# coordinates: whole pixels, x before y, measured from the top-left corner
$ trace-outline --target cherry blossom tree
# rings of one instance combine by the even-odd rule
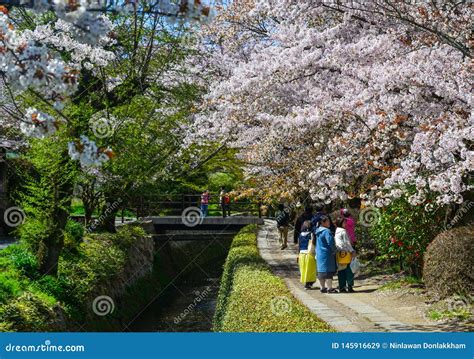
[[[9,95],[11,101],[2,103],[2,109],[8,116],[17,121],[22,132],[29,136],[43,138],[53,133],[63,124],[67,125],[69,119],[62,111],[66,102],[78,89],[78,81],[83,68],[97,73],[113,59],[114,54],[107,49],[114,43],[113,24],[103,12],[147,12],[166,17],[169,22],[207,19],[211,14],[211,10],[200,1],[163,1],[147,2],[127,0],[121,1],[55,0],[39,0],[32,2],[32,9],[26,10],[21,7],[15,7],[11,10],[0,4],[0,76],[2,80],[2,90]],[[80,160],[81,164],[87,166],[98,166],[108,160],[112,153],[111,149],[98,147],[94,141],[83,135],[69,144],[69,152],[72,158]],[[25,93],[34,96],[47,108],[28,107],[24,111],[18,103],[18,97]]]
[[[135,182],[144,182],[145,174],[154,175],[166,159],[163,148],[174,139],[167,123],[178,122],[190,105],[187,99],[180,101],[181,88],[187,86],[176,80],[170,87],[165,84],[175,78],[172,65],[184,57],[179,40],[184,27],[181,19],[188,20],[197,16],[196,9],[202,8],[199,2],[180,2],[174,15],[161,7],[166,2],[134,2],[133,7],[106,17],[102,11],[93,11],[89,1],[53,1],[33,9],[0,7],[0,76],[2,80],[2,111],[8,115],[10,123],[28,136],[40,138],[31,140],[25,159],[32,165],[33,176],[29,176],[20,196],[20,203],[26,214],[26,221],[19,229],[21,239],[29,237],[36,245],[30,247],[38,256],[41,273],[55,274],[64,245],[64,232],[67,223],[74,187],[85,177],[100,181],[104,205],[108,220],[114,228],[117,203],[122,203],[128,190],[133,191]],[[115,146],[118,150],[114,161],[109,161],[114,155],[112,150]],[[33,228],[42,228],[41,235],[34,232]],[[169,112],[165,114],[158,113],[158,109]]]
[[[247,171],[267,193],[292,197],[308,192],[313,199],[328,202],[361,196],[371,203],[381,207],[387,205],[395,198],[406,195],[412,205],[425,205],[430,199],[441,205],[461,202],[464,194],[473,188],[468,179],[474,168],[474,118],[472,114],[472,35],[471,30],[472,4],[466,1],[333,1],[250,0],[234,2],[220,12],[214,21],[201,32],[201,47],[208,54],[197,63],[210,75],[210,90],[200,116],[196,116],[192,138],[212,138],[227,142],[240,149],[240,156],[248,164]]]

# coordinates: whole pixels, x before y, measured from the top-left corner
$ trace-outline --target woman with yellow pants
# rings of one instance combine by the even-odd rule
[[[305,221],[302,225],[298,240],[299,246],[298,253],[299,253],[297,261],[298,261],[300,272],[300,279],[301,283],[303,283],[306,290],[310,289],[316,280],[316,271],[315,250],[314,252],[315,244],[315,240],[314,235],[311,230],[311,221]]]

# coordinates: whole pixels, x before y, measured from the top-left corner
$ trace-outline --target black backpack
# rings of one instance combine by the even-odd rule
[[[289,214],[285,211],[279,211],[278,213],[277,211],[276,221],[278,226],[288,226],[289,222]]]

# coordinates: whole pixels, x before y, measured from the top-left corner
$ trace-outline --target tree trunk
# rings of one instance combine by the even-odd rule
[[[95,208],[95,206],[86,202],[83,200],[85,216],[85,225],[86,227],[91,223],[92,219],[93,212]]]
[[[111,233],[116,233],[115,223],[115,219],[119,209],[121,201],[120,197],[112,194],[105,194],[105,199],[106,203],[103,207],[100,215],[98,219],[99,223],[98,222],[98,227],[102,230]],[[119,200],[115,199],[119,198]]]
[[[41,274],[45,275],[49,275],[56,276],[58,271],[58,263],[64,244],[64,230],[69,216],[68,212],[63,210],[57,207],[54,212],[55,224],[54,229],[50,235],[45,242],[46,251],[44,257],[41,262],[39,270]]]

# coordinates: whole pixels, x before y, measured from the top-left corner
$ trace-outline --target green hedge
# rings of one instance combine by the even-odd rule
[[[0,251],[0,331],[53,331],[75,329],[75,327],[67,328],[68,323],[87,323],[91,315],[95,322],[86,329],[96,329],[104,322],[108,322],[110,318],[114,319],[113,315],[106,317],[98,317],[91,314],[91,303],[98,294],[107,294],[115,288],[115,284],[120,282],[119,277],[125,267],[129,248],[138,240],[146,235],[142,228],[133,226],[124,226],[116,233],[87,234],[82,242],[79,238],[80,232],[76,229],[72,236],[76,235],[74,250],[65,251],[59,261],[57,277],[49,276],[40,276],[37,271],[37,263],[35,258],[24,243],[13,245],[4,250]],[[108,329],[115,329],[112,325]]]
[[[214,320],[214,331],[233,332],[324,332],[333,331],[329,326],[314,315],[303,305],[294,298],[282,280],[271,273],[270,269],[260,256],[257,247],[256,226],[252,225],[242,229],[234,239],[226,261],[224,267]]]

